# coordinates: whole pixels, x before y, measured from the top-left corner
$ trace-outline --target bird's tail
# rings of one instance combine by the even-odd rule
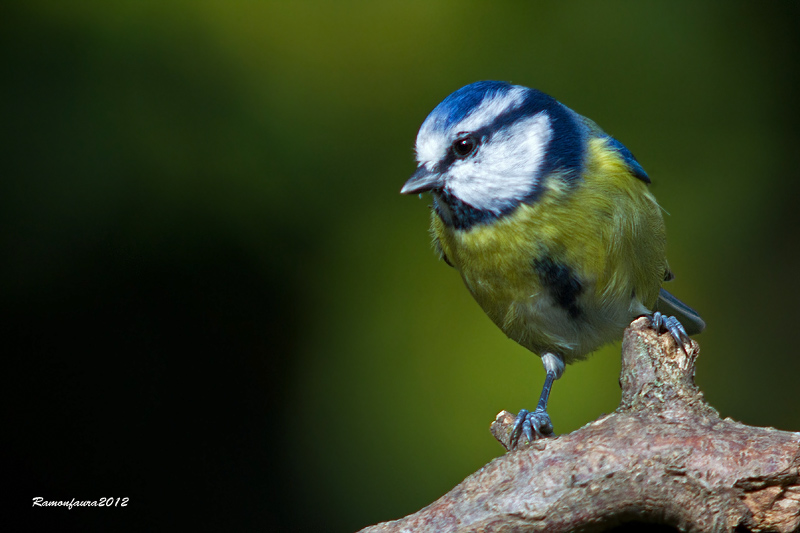
[[[655,309],[665,315],[670,316],[675,316],[684,327],[686,331],[689,335],[694,335],[702,332],[705,328],[705,323],[697,311],[688,306],[666,290],[660,289],[659,297]]]

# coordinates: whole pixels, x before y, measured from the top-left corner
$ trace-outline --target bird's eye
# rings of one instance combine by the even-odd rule
[[[454,155],[459,158],[465,158],[474,152],[478,145],[477,139],[471,135],[468,135],[457,138],[453,143],[451,147]]]

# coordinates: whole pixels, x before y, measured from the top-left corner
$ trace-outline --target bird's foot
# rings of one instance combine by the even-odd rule
[[[529,442],[553,435],[553,426],[549,416],[544,409],[538,408],[531,412],[523,408],[517,416],[513,426],[510,442],[512,450],[517,448],[520,437],[524,434]]]
[[[657,311],[650,316],[652,326],[658,333],[669,332],[672,337],[683,350],[683,351],[688,354],[687,345],[691,343],[690,338],[685,329],[678,319],[673,316],[667,316]]]

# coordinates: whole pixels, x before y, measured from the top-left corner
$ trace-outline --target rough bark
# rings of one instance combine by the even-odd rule
[[[572,433],[538,441],[493,460],[431,505],[405,518],[365,528],[362,532],[381,533],[405,531],[468,532],[598,531],[631,521],[667,524],[685,531],[800,531],[800,434],[765,428],[747,426],[730,419],[723,419],[705,402],[694,382],[695,361],[700,349],[693,341],[684,352],[668,335],[656,335],[646,319],[638,319],[626,331],[622,348],[621,403],[618,409]],[[503,410],[492,425],[492,434],[507,448],[514,415]]]

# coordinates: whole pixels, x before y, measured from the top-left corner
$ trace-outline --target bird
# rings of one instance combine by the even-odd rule
[[[458,89],[438,104],[421,124],[415,143],[417,169],[401,188],[401,194],[431,193],[431,233],[435,252],[448,265],[458,271],[466,287],[485,313],[506,335],[541,358],[546,378],[535,410],[521,409],[512,427],[511,448],[518,448],[523,435],[530,441],[553,435],[553,425],[546,408],[554,381],[562,377],[566,365],[580,361],[605,344],[621,339],[625,328],[638,317],[647,316],[658,333],[669,333],[684,350],[690,336],[701,332],[706,326],[699,313],[661,287],[674,277],[667,262],[665,226],[661,208],[648,188],[651,181],[641,164],[625,146],[594,123],[540,90],[500,81],[478,81]]]

